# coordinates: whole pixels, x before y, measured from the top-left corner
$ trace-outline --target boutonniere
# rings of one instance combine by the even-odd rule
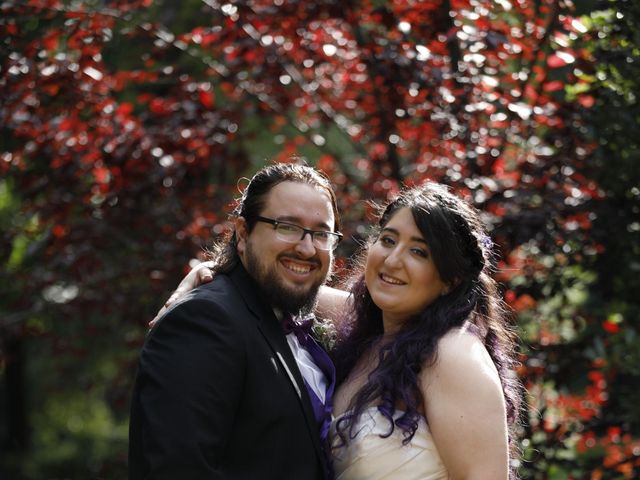
[[[316,318],[311,329],[311,334],[315,339],[326,351],[330,351],[334,349],[338,334],[336,327],[332,322],[327,320]]]

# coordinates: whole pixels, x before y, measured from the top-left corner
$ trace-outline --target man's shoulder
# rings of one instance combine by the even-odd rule
[[[175,303],[175,308],[184,308],[185,306],[202,303],[215,304],[208,307],[211,308],[226,310],[229,308],[233,309],[236,308],[244,303],[242,294],[234,283],[227,274],[217,274],[212,281],[201,285],[187,293]]]
[[[203,333],[218,331],[235,331],[242,330],[250,317],[250,311],[243,297],[230,279],[225,274],[219,274],[212,281],[202,285],[186,293],[173,304],[168,309],[158,321],[152,331],[156,335],[182,333],[190,331]]]
[[[236,294],[240,296],[248,296],[253,297],[260,290],[255,281],[240,264],[228,271],[223,273],[220,272],[215,274],[213,280],[198,287],[191,292],[196,297],[206,298],[213,297],[217,297]]]
[[[235,283],[233,282],[228,274],[221,273],[215,275],[212,281],[203,284],[192,290],[188,295],[192,298],[208,299],[210,300],[223,298],[228,298],[229,295],[240,294],[239,290]]]
[[[270,308],[258,291],[254,282],[243,269],[236,268],[228,273],[219,273],[214,276],[213,280],[190,291],[177,301],[171,310],[193,311],[195,309],[199,311],[206,310],[210,316],[229,315],[237,317],[243,313],[251,311],[261,315]]]

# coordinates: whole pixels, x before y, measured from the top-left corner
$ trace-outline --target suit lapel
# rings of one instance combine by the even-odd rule
[[[257,319],[257,326],[265,340],[269,345],[281,367],[281,374],[286,375],[299,400],[302,409],[316,449],[319,456],[322,460],[322,465],[326,468],[324,452],[320,443],[319,430],[308,393],[301,373],[289,346],[279,321],[276,317],[270,305],[263,299],[255,282],[240,264],[229,274],[249,309]]]
[[[283,373],[287,376],[299,398],[304,398],[301,392],[305,389],[303,378],[287,342],[279,322],[270,306],[260,295],[258,287],[242,266],[238,266],[230,275],[236,285],[247,306],[256,318],[259,330],[272,349],[277,360],[283,368]]]

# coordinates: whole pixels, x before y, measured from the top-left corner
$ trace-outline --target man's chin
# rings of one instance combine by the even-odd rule
[[[308,282],[295,282],[288,281],[284,282],[281,282],[281,287],[282,291],[295,296],[301,297],[314,294],[311,292],[317,290],[314,283]]]
[[[289,287],[280,289],[272,299],[274,305],[285,311],[296,313],[300,311],[303,313],[311,313],[315,305],[319,286],[305,287],[298,286],[297,288],[293,288]]]

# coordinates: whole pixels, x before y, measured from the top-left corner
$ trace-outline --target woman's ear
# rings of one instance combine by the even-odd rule
[[[458,286],[460,282],[458,279],[455,279],[445,284],[440,294],[442,296],[446,295],[449,293]]]
[[[237,250],[238,254],[242,257],[246,249],[246,245],[248,236],[247,223],[245,217],[236,217],[233,223],[234,223],[235,234],[237,242]]]

